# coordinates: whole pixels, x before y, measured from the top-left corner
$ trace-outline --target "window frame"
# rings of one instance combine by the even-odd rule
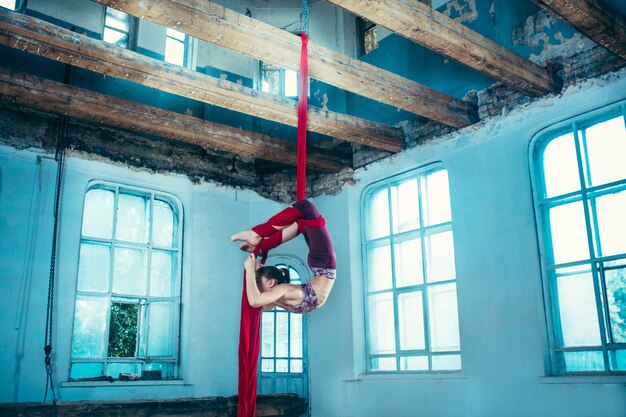
[[[137,50],[137,38],[138,18],[134,16],[116,9],[108,6],[104,6],[103,10],[102,23],[102,41],[106,42],[109,44],[125,49],[133,51]],[[107,11],[110,9],[114,10],[117,12],[125,13],[128,17],[128,21],[129,25],[128,32],[125,32],[119,29],[107,25]],[[110,43],[104,40],[105,33],[106,29],[109,29],[119,33],[123,33],[127,34],[128,38],[127,46],[125,47],[112,43]]]
[[[361,201],[361,241],[363,280],[364,326],[366,371],[367,375],[394,374],[400,375],[415,374],[429,376],[437,374],[459,374],[463,371],[460,326],[460,319],[458,313],[458,290],[455,258],[455,278],[441,281],[427,282],[426,277],[425,248],[424,237],[430,235],[446,232],[450,232],[454,235],[452,211],[450,221],[427,226],[423,226],[423,209],[420,209],[420,223],[419,228],[405,231],[394,232],[393,227],[391,205],[391,191],[388,196],[389,234],[367,240],[367,222],[369,218],[371,205],[371,198],[378,190],[385,189],[390,190],[393,186],[413,177],[417,180],[418,190],[419,208],[424,207],[422,203],[422,194],[420,182],[425,175],[447,170],[441,162],[433,162],[405,172],[380,180],[369,185],[363,191]],[[454,282],[456,295],[459,344],[459,350],[440,352],[431,350],[431,345],[429,298],[429,288],[449,284]],[[379,294],[391,294],[393,303],[394,322],[395,354],[372,354],[370,350],[369,331],[370,314],[369,303],[369,297]],[[416,292],[416,290],[422,292],[422,304],[424,328],[424,349],[412,350],[400,350],[400,332],[398,308],[398,297],[404,293]],[[421,241],[422,261],[421,267],[423,271],[424,282],[402,287],[395,287],[396,278],[393,251],[394,244],[405,240],[405,238],[419,235]],[[390,241],[391,251],[392,285],[390,289],[370,292],[368,286],[368,247],[384,240]],[[450,356],[458,355],[461,361],[460,369],[446,370],[433,369],[432,359],[436,356]],[[411,356],[426,357],[428,361],[428,370],[402,370],[400,365],[402,358]],[[372,370],[371,361],[374,357],[388,357],[396,359],[396,370]],[[424,355],[413,355],[421,351]],[[448,179],[448,193],[450,192]]]
[[[173,364],[172,377],[163,376],[158,382],[180,380],[181,353],[182,311],[183,280],[182,275],[183,266],[184,210],[181,200],[173,194],[159,190],[102,180],[91,180],[84,190],[81,208],[79,241],[76,265],[76,279],[74,290],[72,323],[69,335],[69,347],[67,381],[82,382],[90,378],[71,378],[72,364],[102,362],[103,376],[107,377],[107,367],[110,362],[138,364],[144,372],[146,364],[155,363]],[[154,249],[176,253],[176,269],[173,273],[172,296],[151,296],[148,292],[144,295],[119,295],[112,292],[112,278],[114,263],[114,255],[109,260],[110,270],[107,292],[83,291],[78,289],[79,281],[78,276],[80,269],[80,248],[84,242],[98,242],[111,244],[111,251],[120,242],[122,247],[134,248],[138,247],[147,248],[151,255]],[[146,196],[150,202],[150,211],[146,227],[152,229],[154,201],[159,200],[165,202],[171,206],[173,213],[177,218],[177,239],[170,248],[154,246],[150,238],[147,243],[128,242],[118,240],[114,234],[109,238],[84,237],[82,231],[85,214],[85,200],[88,193],[95,189],[102,189],[114,192],[112,227],[115,227],[120,194]],[[76,323],[76,303],[80,296],[94,297],[107,301],[106,314],[106,321],[104,333],[105,347],[104,358],[74,358],[72,353],[74,346],[74,327]],[[140,356],[138,351],[143,331],[146,346],[148,342],[148,328],[143,328],[143,321],[147,320],[149,304],[161,301],[173,301],[172,318],[172,356]],[[113,358],[108,355],[112,307],[113,303],[138,304],[139,315],[137,319],[136,356],[132,358]],[[149,284],[150,274],[149,253],[146,257],[147,278]],[[132,382],[141,383],[146,381],[140,379]]]
[[[273,356],[263,357],[262,346],[259,353],[259,360],[258,371],[260,375],[272,377],[288,377],[289,375],[304,376],[308,375],[308,350],[307,346],[308,324],[308,315],[293,313],[279,307],[274,307],[273,309],[262,311],[262,315],[273,315],[274,330],[273,332],[274,352]],[[297,316],[301,316],[302,348],[302,358],[291,357],[291,320],[288,321],[288,348],[289,356],[285,357],[278,357],[276,354],[276,316],[278,311],[284,311],[288,317]],[[297,260],[291,257],[278,255],[271,258],[266,265],[270,266],[287,267],[296,271],[299,275],[299,284],[309,282],[311,278],[310,270]],[[286,359],[288,363],[288,371],[284,372],[280,371],[276,371],[276,359]],[[302,362],[302,370],[299,372],[291,372],[291,361],[299,358]],[[264,371],[262,364],[263,359],[267,359],[274,360],[274,371]],[[263,338],[263,332],[261,327],[260,335],[262,344]]]
[[[182,68],[188,68],[189,64],[188,63],[190,55],[191,41],[192,37],[184,32],[172,28],[166,27],[165,34],[165,44],[163,57],[163,61],[173,65],[178,66]],[[167,60],[167,43],[168,39],[170,39],[183,45],[183,55],[181,64],[175,63]],[[169,29],[183,35],[184,39],[181,40],[173,36],[168,33]]]
[[[613,261],[622,261],[622,265],[626,265],[626,253],[599,257],[598,252],[601,248],[595,204],[596,198],[626,190],[626,178],[598,185],[588,184],[589,160],[587,155],[581,153],[582,131],[616,117],[622,116],[626,128],[626,100],[565,119],[536,133],[530,141],[529,157],[534,213],[541,266],[541,280],[546,321],[547,340],[550,362],[546,370],[548,376],[564,377],[581,376],[626,376],[626,370],[610,370],[609,350],[626,351],[626,347],[619,349],[620,343],[608,343],[607,331],[611,332],[606,296],[606,286],[602,272],[618,267],[604,267],[603,264]],[[562,347],[559,338],[560,331],[559,304],[556,295],[556,278],[569,275],[567,273],[557,274],[558,269],[582,268],[569,274],[588,272],[592,277],[599,330],[600,346],[582,346]],[[588,257],[580,260],[558,263],[553,258],[553,242],[550,223],[549,210],[560,205],[565,205],[573,202],[580,202],[584,213]],[[566,134],[572,134],[576,153],[579,188],[575,191],[548,197],[546,191],[546,178],[543,158],[545,150],[550,143]],[[605,370],[566,371],[565,364],[560,352],[601,351]]]
[[[268,94],[276,94],[269,91],[263,91],[263,81],[267,78],[264,76],[266,72],[274,72],[278,73],[279,84],[279,91],[276,95],[291,99],[297,100],[299,98],[300,82],[300,71],[289,69],[267,62],[259,60],[258,71],[258,80],[259,78],[258,90]],[[296,95],[286,95],[286,71],[290,71],[294,73],[296,77]],[[311,78],[308,76],[307,97],[310,98],[311,90]],[[266,65],[272,68],[265,68]]]

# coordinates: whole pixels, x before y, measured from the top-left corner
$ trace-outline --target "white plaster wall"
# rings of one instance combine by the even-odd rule
[[[312,358],[311,404],[313,417],[353,416],[366,417],[419,416],[466,417],[592,416],[626,417],[626,377],[546,377],[547,335],[542,292],[542,282],[532,198],[529,162],[529,144],[534,135],[557,122],[626,99],[626,69],[617,73],[571,87],[558,97],[548,97],[504,116],[485,121],[444,138],[433,141],[356,172],[357,185],[346,188],[337,196],[317,200],[321,211],[333,213],[328,218],[338,256],[338,281],[326,307],[311,316],[311,334],[309,346]],[[363,293],[360,235],[361,198],[365,187],[374,182],[434,161],[441,161],[449,173],[457,275],[459,316],[463,370],[459,374],[409,375],[369,375],[365,373]]]

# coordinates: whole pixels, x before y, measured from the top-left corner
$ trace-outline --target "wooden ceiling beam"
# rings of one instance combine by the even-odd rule
[[[148,2],[141,0],[92,0],[155,23],[184,32],[199,39],[219,45],[270,63],[295,70],[299,69],[301,43],[300,37],[205,0],[155,0]],[[354,93],[454,127],[468,126],[478,120],[477,108],[472,104],[449,96],[398,75],[342,54],[309,41],[309,75],[313,78]]]
[[[520,56],[417,0],[328,0],[332,3],[351,12],[403,36],[410,40],[489,76],[531,96],[538,96],[560,91],[563,81],[546,69]]]
[[[26,74],[10,73],[5,69],[0,69],[0,99],[49,112],[67,115],[74,118],[121,128],[140,133],[154,135],[182,142],[233,153],[294,166],[296,165],[296,144],[292,141],[272,137],[207,121],[201,119],[106,95]],[[326,150],[309,147],[307,151],[307,166],[318,171],[337,172],[344,168],[351,166],[351,160],[346,156],[341,156]]]
[[[297,102],[281,96],[265,93],[231,82],[208,76],[195,71],[170,64],[67,30],[35,18],[0,8],[0,44],[106,75],[127,80],[150,87],[235,111],[292,126],[297,126]],[[308,117],[308,130],[347,141],[395,152],[404,149],[403,130],[382,124],[309,106]]]
[[[620,57],[626,60],[626,19],[610,6],[601,0],[531,0],[557,18]]]

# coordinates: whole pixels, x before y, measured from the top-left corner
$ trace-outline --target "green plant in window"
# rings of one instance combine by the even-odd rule
[[[111,308],[110,322],[109,341],[108,356],[119,358],[131,358],[135,357],[137,334],[139,305],[126,303],[112,303]]]

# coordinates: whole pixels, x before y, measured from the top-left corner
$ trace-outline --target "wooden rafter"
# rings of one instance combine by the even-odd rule
[[[298,69],[300,56],[300,37],[205,0],[155,0],[148,2],[141,0],[92,0],[167,27],[174,28],[202,40],[214,43],[261,60],[289,68]],[[479,119],[474,105],[449,96],[395,74],[321,46],[309,41],[309,76],[340,88],[454,127],[462,127],[473,123]]]
[[[0,44],[8,46],[106,75],[129,80],[140,84],[228,109],[297,127],[297,102],[286,98],[262,92],[170,64],[72,32],[35,18],[0,8]],[[396,152],[403,150],[404,145],[402,130],[352,116],[335,113],[310,106],[308,114],[308,130],[344,140]]]
[[[156,108],[29,75],[17,73],[10,74],[5,70],[0,70],[0,99],[49,112],[65,114],[71,117],[171,139],[201,146],[295,166],[296,162],[296,147],[294,142],[206,121],[198,118]],[[310,147],[307,151],[307,165],[313,169],[331,172],[336,172],[352,164],[347,157],[334,154],[329,151]]]
[[[601,0],[531,0],[535,3],[556,17],[620,57],[626,60],[626,18],[620,14],[607,4]]]
[[[328,0],[332,3],[351,12],[401,35],[415,42],[487,75],[531,96],[537,96],[559,91],[562,83],[558,77],[542,67],[520,56],[417,0]]]

